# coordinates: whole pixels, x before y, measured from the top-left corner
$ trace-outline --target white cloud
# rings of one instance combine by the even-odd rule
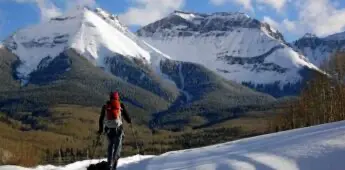
[[[120,15],[120,20],[124,23],[130,25],[138,25],[142,26],[150,23],[162,18],[173,11],[174,10],[182,8],[184,5],[184,0],[132,0],[130,1],[134,2],[134,6],[129,8],[125,13]]]
[[[273,27],[283,32],[288,32],[292,33],[296,35],[300,35],[308,32],[313,33],[319,36],[324,36],[344,31],[345,29],[345,8],[339,6],[339,1],[327,0],[210,0],[211,3],[215,5],[223,5],[226,3],[234,3],[242,5],[244,8],[248,9],[253,8],[252,3],[256,2],[255,10],[259,10],[264,13],[264,7],[270,7],[275,9],[280,12],[282,12],[289,7],[289,12],[293,11],[297,11],[297,18],[293,20],[287,18],[282,20],[276,21],[271,18],[267,16],[263,18],[264,22],[268,23]]]
[[[297,27],[295,22],[288,20],[290,19],[285,19],[281,22],[276,21],[270,17],[268,16],[264,16],[263,21],[267,23],[272,27],[275,29],[279,30],[281,32],[295,32],[297,31],[296,28]]]
[[[283,8],[287,1],[288,0],[257,0],[258,3],[260,3],[268,5],[274,8],[278,11],[279,11]]]
[[[295,32],[296,30],[296,23],[292,21],[291,21],[288,19],[284,19],[282,23],[286,30],[291,32]]]
[[[262,5],[257,5],[257,9],[260,11],[262,11],[266,10],[266,6]]]
[[[266,16],[264,16],[263,21],[267,23],[272,27],[278,30],[280,29],[280,23],[279,23],[271,18],[272,17]]]
[[[62,11],[54,5],[51,1],[43,0],[36,0],[37,6],[39,7],[41,16],[41,20],[44,21],[48,20],[54,17],[58,16],[62,14]]]
[[[304,29],[303,32],[310,32],[315,34],[319,36],[323,36],[339,32],[344,31],[345,27],[345,8],[340,9],[336,8],[335,4],[328,0],[299,0],[296,5],[299,11],[298,16],[298,21],[296,21],[300,27]]]
[[[234,0],[234,2],[243,6],[246,10],[250,10],[253,11],[254,10],[252,5],[251,0]]]
[[[222,5],[226,3],[235,3],[244,7],[244,9],[252,11],[254,11],[254,9],[252,5],[252,1],[250,0],[210,0],[210,2],[214,5],[218,6]]]

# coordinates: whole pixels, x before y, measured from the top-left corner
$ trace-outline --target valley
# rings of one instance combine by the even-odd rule
[[[123,154],[127,156],[137,154],[136,142],[139,142],[141,154],[155,155],[171,151],[201,147],[274,132],[343,120],[345,118],[341,113],[343,87],[340,81],[333,82],[328,79],[321,64],[324,59],[330,59],[333,53],[343,49],[343,34],[331,35],[323,39],[312,36],[305,36],[293,43],[286,42],[283,35],[268,24],[242,13],[222,12],[206,14],[176,11],[161,19],[140,28],[137,32],[133,32],[120,22],[116,16],[100,8],[78,8],[41,23],[20,29],[4,40],[0,46],[0,146],[0,164],[19,164],[25,166],[31,166],[39,164],[67,164],[75,161],[105,156],[105,143],[92,157],[90,149],[95,141],[99,115],[102,107],[108,99],[109,92],[118,91],[134,122],[134,128],[139,139],[134,138],[129,125],[125,124],[125,134]],[[331,110],[331,116],[314,108],[316,102],[324,111]],[[67,153],[79,152],[79,156],[62,156],[63,150]],[[335,67],[335,72],[326,69],[326,73],[340,73],[343,67]],[[315,101],[309,95],[317,95],[321,100]],[[310,118],[302,113],[309,113],[308,109],[313,111]],[[344,63],[339,57],[336,63]],[[328,91],[329,87],[334,87],[335,91]],[[330,107],[321,104],[331,102]],[[317,94],[318,90],[323,91],[323,95]],[[101,142],[106,143],[105,136]],[[340,99],[338,104],[335,99]]]

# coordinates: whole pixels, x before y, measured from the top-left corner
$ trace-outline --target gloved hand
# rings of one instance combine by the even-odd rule
[[[102,135],[103,131],[104,130],[98,130],[97,133],[98,135]]]

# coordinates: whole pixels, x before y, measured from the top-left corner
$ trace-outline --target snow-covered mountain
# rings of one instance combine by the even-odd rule
[[[97,8],[95,12],[85,8],[70,11],[65,15],[52,19],[48,22],[43,23],[20,30],[12,35],[5,43],[10,50],[19,57],[22,63],[17,69],[19,78],[28,79],[31,73],[39,68],[45,67],[47,64],[64,51],[71,48],[97,66],[103,67],[107,67],[107,58],[116,54],[122,55],[132,59],[138,59],[155,67],[159,66],[160,60],[169,57],[150,48],[151,51],[143,49],[134,41],[132,37],[127,36],[130,32],[115,18],[117,17]],[[162,55],[152,55],[151,50]]]
[[[317,66],[320,66],[329,59],[329,57],[338,51],[345,51],[345,32],[342,32],[325,37],[321,38],[309,33],[306,34],[301,38],[293,43],[295,49],[296,49],[302,53],[308,58],[310,62]]]
[[[0,67],[0,81],[8,81],[7,85],[0,85],[0,89],[8,89],[19,80],[24,84],[23,88],[30,90],[30,85],[34,85],[38,90],[29,93],[24,100],[31,100],[31,94],[41,95],[34,97],[35,103],[37,98],[42,100],[37,105],[49,104],[62,102],[66,103],[65,99],[72,99],[67,102],[90,105],[84,102],[100,102],[100,97],[111,90],[116,89],[123,93],[126,100],[140,110],[145,110],[151,113],[162,111],[169,106],[175,109],[184,104],[199,101],[206,103],[216,94],[224,94],[218,97],[220,108],[224,107],[229,108],[242,105],[262,104],[276,100],[271,96],[254,91],[241,85],[224,79],[200,64],[175,60],[164,54],[136,36],[120,23],[116,16],[98,8],[94,10],[86,8],[80,8],[69,11],[65,14],[42,23],[19,30],[9,37],[4,43],[4,47],[0,49],[0,59],[6,59],[6,67]],[[44,94],[35,92],[43,87],[51,91],[55,88],[57,97],[43,100]],[[9,110],[12,101],[20,101],[0,96],[0,102],[7,103]],[[74,100],[72,96],[87,95],[90,100]],[[73,90],[68,93],[59,93],[62,89]],[[7,53],[12,52],[15,56]],[[2,80],[4,76],[7,80]]]
[[[345,146],[344,142],[345,136],[345,121],[289,131],[260,136],[202,148],[169,152],[158,156],[137,156],[120,159],[119,164],[119,170],[135,170],[139,169],[150,170],[170,170],[174,169],[179,170],[274,170],[343,170],[345,165],[343,158],[345,155]],[[0,166],[0,170],[53,170],[57,169],[62,170],[85,170],[88,164],[100,162],[97,160],[77,162],[63,167],[45,166],[40,166],[30,169],[13,166]]]
[[[250,17],[242,13],[222,13],[204,14],[177,11],[164,18],[140,29],[137,33],[142,39],[151,44],[174,59],[184,61],[199,63],[216,72],[220,75],[229,80],[233,80],[239,83],[243,83],[274,95],[281,96],[275,90],[287,91],[287,93],[294,93],[297,88],[290,87],[300,83],[305,77],[302,72],[306,70],[317,70],[318,68],[311,63],[302,55],[293,50],[285,41],[281,33],[268,25]],[[265,89],[263,86],[270,87]]]

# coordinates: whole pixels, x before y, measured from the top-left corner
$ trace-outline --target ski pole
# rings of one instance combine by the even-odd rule
[[[91,150],[90,150],[89,165],[93,164],[92,163],[92,160],[95,153],[98,141],[99,141],[100,136],[99,134],[96,138],[96,144],[95,141],[92,141]],[[92,135],[92,133],[90,133],[90,138]]]
[[[99,143],[101,136],[102,135],[98,135],[96,138],[96,141],[93,145],[92,149],[93,149],[90,156],[91,159],[94,159],[94,156]]]
[[[139,162],[140,160],[140,150],[137,140],[137,136],[136,135],[132,124],[130,124],[132,133],[133,135],[136,146],[138,157],[139,155]]]

